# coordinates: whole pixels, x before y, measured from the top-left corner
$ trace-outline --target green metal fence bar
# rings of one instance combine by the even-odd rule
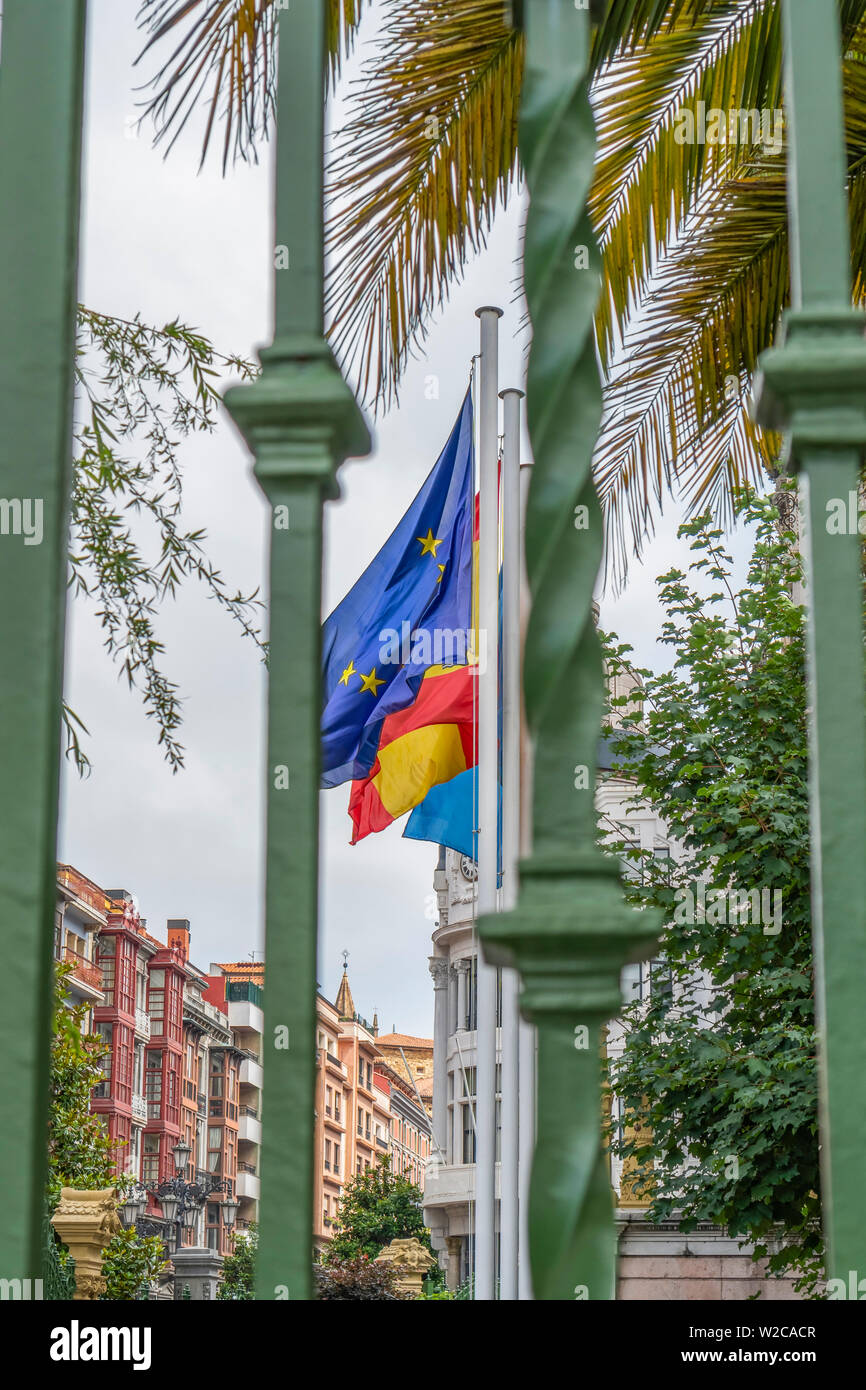
[[[602,554],[602,520],[590,469],[601,413],[601,393],[593,335],[593,317],[600,286],[598,253],[587,210],[595,150],[595,132],[588,94],[590,15],[569,0],[525,0],[526,62],[520,119],[520,143],[530,197],[525,246],[525,284],[534,331],[526,396],[534,462],[526,522],[526,555],[532,605],[525,650],[524,693],[534,752],[533,852],[520,866],[520,895],[514,912],[482,919],[479,929],[487,958],[518,966],[522,979],[521,1011],[538,1026],[538,1133],[530,1192],[530,1250],[534,1298],[542,1300],[608,1299],[614,1296],[616,1244],[608,1160],[600,1129],[600,1029],[619,1010],[621,965],[653,953],[660,923],[654,912],[635,913],[625,906],[617,866],[596,847],[595,767],[603,704],[603,665],[592,613],[592,593]]]
[[[829,1274],[847,1281],[850,1270],[866,1275],[866,1187],[862,1178],[866,1145],[866,1029],[863,1024],[863,983],[866,978],[866,811],[861,540],[857,528],[860,466],[866,439],[866,316],[852,310],[841,89],[838,8],[834,0],[784,0],[789,149],[789,212],[793,309],[786,315],[782,345],[762,355],[758,417],[767,427],[788,429],[793,467],[800,472],[808,612],[813,931],[819,1036],[822,1190]],[[854,520],[837,535],[834,520],[842,504]]]
[[[317,914],[322,514],[324,499],[337,496],[336,469],[345,456],[366,454],[370,440],[362,416],[329,351],[323,334],[323,238],[324,0],[305,0],[280,11],[278,49],[277,179],[275,217],[275,340],[261,355],[263,370],[257,383],[228,392],[226,405],[256,456],[255,474],[271,505],[270,624],[267,779],[266,962],[260,1242],[256,1294],[261,1299],[308,1299],[311,1295]]]
[[[0,874],[0,927],[7,945],[0,980],[0,1015],[4,1021],[6,1053],[0,1075],[0,1188],[5,1200],[0,1233],[0,1277],[39,1278],[43,1243],[50,1000],[68,512],[71,483],[71,419],[79,193],[85,0],[7,0],[3,7],[0,73],[0,431],[0,798],[4,809]]]

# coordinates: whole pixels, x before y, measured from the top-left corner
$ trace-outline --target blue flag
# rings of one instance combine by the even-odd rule
[[[331,787],[368,775],[375,760],[381,726],[386,716],[413,703],[425,671],[432,665],[465,664],[471,643],[473,451],[472,395],[468,391],[457,420],[439,459],[403,518],[370,565],[323,625],[322,786]]]

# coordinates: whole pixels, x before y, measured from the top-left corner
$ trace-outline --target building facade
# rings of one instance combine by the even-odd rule
[[[92,1093],[91,1110],[102,1118],[111,1141],[116,1168],[151,1186],[175,1174],[173,1147],[183,1138],[191,1149],[185,1177],[192,1182],[209,1175],[225,1185],[199,1214],[195,1226],[182,1230],[183,1245],[206,1246],[222,1254],[232,1253],[231,1232],[224,1226],[220,1198],[236,1195],[241,1128],[240,1089],[246,1034],[235,1040],[227,1005],[208,977],[190,961],[190,922],[185,919],[169,919],[164,942],[151,935],[131,893],[124,889],[102,889],[70,865],[57,866],[58,902],[55,927],[55,957],[73,966],[68,987],[69,1002],[87,1006],[84,1028],[100,1036],[106,1047],[102,1078]],[[153,1220],[161,1217],[157,1204],[151,1198],[148,1214]]]
[[[209,977],[209,998],[227,1009],[228,1022],[237,1052],[239,1093],[237,1136],[237,1175],[236,1196],[239,1202],[236,1225],[243,1230],[258,1220],[260,1193],[260,1169],[262,1126],[262,1095],[263,1081],[262,1054],[264,1027],[264,964],[247,962],[211,963]]]
[[[372,1170],[381,1159],[389,1157],[394,1170],[422,1187],[431,1144],[431,1123],[423,1102],[410,1078],[393,1066],[379,1045],[376,1022],[369,1023],[356,1011],[346,966],[333,1004],[319,993],[317,1000],[316,1073],[314,1159],[314,1248],[319,1256],[330,1241],[347,1179]]]

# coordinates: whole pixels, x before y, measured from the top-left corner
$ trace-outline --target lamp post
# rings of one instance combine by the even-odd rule
[[[182,1230],[193,1228],[197,1216],[208,1198],[220,1192],[226,1193],[220,1204],[223,1226],[230,1231],[234,1226],[239,1203],[231,1193],[230,1180],[202,1174],[204,1181],[187,1182],[184,1175],[191,1153],[191,1147],[181,1140],[173,1148],[175,1175],[154,1184],[139,1183],[129,1191],[125,1200],[119,1207],[120,1218],[125,1228],[133,1228],[142,1236],[159,1235],[171,1252],[182,1248]],[[146,1218],[148,1196],[152,1196],[162,1209],[162,1219]]]

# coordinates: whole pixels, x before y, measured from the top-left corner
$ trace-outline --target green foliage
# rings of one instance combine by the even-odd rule
[[[349,1260],[365,1254],[371,1261],[394,1239],[416,1238],[432,1253],[429,1232],[423,1222],[421,1207],[422,1195],[419,1188],[404,1177],[391,1172],[390,1157],[383,1157],[377,1166],[350,1179],[344,1187],[339,1214],[333,1237],[323,1257],[324,1263]]]
[[[141,1301],[147,1298],[148,1287],[155,1282],[167,1263],[163,1243],[158,1236],[140,1237],[134,1229],[125,1229],[111,1238],[103,1253],[102,1273],[107,1285],[101,1297],[105,1301]]]
[[[633,902],[658,904],[667,914],[661,949],[672,971],[673,990],[655,990],[649,1002],[625,1008],[625,1055],[612,1065],[612,1082],[625,1107],[624,1130],[612,1129],[613,1152],[634,1158],[653,1221],[680,1216],[685,1231],[702,1221],[717,1222],[755,1246],[756,1258],[769,1253],[772,1272],[797,1271],[810,1288],[821,1267],[816,1078],[811,942],[803,613],[790,596],[801,569],[792,534],[776,532],[778,512],[769,501],[751,499],[744,514],[757,528],[746,586],[734,592],[731,558],[706,516],[680,528],[696,554],[688,575],[673,569],[658,580],[667,616],[661,639],[674,653],[672,670],[658,674],[643,670],[644,712],[625,716],[625,732],[610,729],[622,759],[612,775],[636,780],[636,800],[651,804],[683,847],[682,861],[643,863],[629,889]],[[723,895],[733,888],[768,893],[761,918],[735,911]],[[627,670],[628,647],[607,642],[611,673]],[[771,918],[777,890],[781,895],[781,929]],[[706,912],[697,909],[697,884],[706,884]],[[688,892],[695,894],[696,911],[687,912]]]
[[[389,1264],[378,1264],[365,1253],[350,1257],[329,1259],[327,1263],[314,1266],[315,1298],[320,1301],[414,1301],[414,1296],[398,1287],[399,1271]]]
[[[69,963],[56,965],[50,1068],[48,1199],[51,1211],[56,1207],[63,1185],[89,1191],[114,1187],[117,1181],[111,1143],[102,1119],[90,1113],[91,1090],[103,1077],[102,1061],[108,1050],[99,1037],[81,1032],[87,1006],[70,1007],[67,1001],[66,982],[73,968]]]
[[[102,1119],[90,1111],[92,1089],[103,1078],[103,1059],[109,1051],[99,1036],[81,1033],[88,1006],[70,1006],[67,999],[67,981],[74,967],[63,962],[55,967],[50,1075],[49,1128],[49,1169],[46,1219],[55,1211],[63,1186],[90,1191],[122,1187],[128,1179],[116,1173],[113,1147]],[[165,1264],[165,1253],[159,1237],[139,1238],[133,1230],[125,1230],[112,1238],[105,1251],[102,1269],[108,1284],[103,1298],[123,1300],[146,1297],[146,1289]],[[73,1263],[50,1225],[46,1228],[45,1278],[50,1297],[61,1299],[71,1296]]]
[[[234,1244],[233,1253],[224,1259],[221,1278],[217,1291],[217,1299],[224,1301],[252,1301],[255,1297],[255,1259],[258,1246],[258,1225],[252,1222],[246,1231],[235,1231],[233,1238]]]
[[[155,617],[160,603],[175,596],[184,578],[195,578],[257,644],[262,645],[256,620],[257,594],[234,593],[204,552],[205,531],[185,528],[181,522],[183,491],[177,445],[191,433],[213,431],[221,398],[215,383],[220,372],[232,372],[245,381],[255,375],[256,367],[240,358],[221,356],[202,334],[176,321],[159,328],[98,313],[79,306],[75,375],[77,393],[74,476],[71,509],[70,584],[74,592],[94,600],[104,633],[104,646],[130,687],[140,690],[147,716],[154,719],[167,760],[175,772],[183,765],[183,749],[176,736],[181,722],[181,701],[176,684],[166,677],[160,662],[164,649],[156,634]],[[84,771],[88,764],[80,743],[81,719],[66,708],[67,751]],[[149,532],[154,553],[144,554]]]
[[[416,1301],[454,1301],[458,1295],[443,1285],[430,1284],[429,1288],[426,1281],[421,1293],[416,1296]]]

